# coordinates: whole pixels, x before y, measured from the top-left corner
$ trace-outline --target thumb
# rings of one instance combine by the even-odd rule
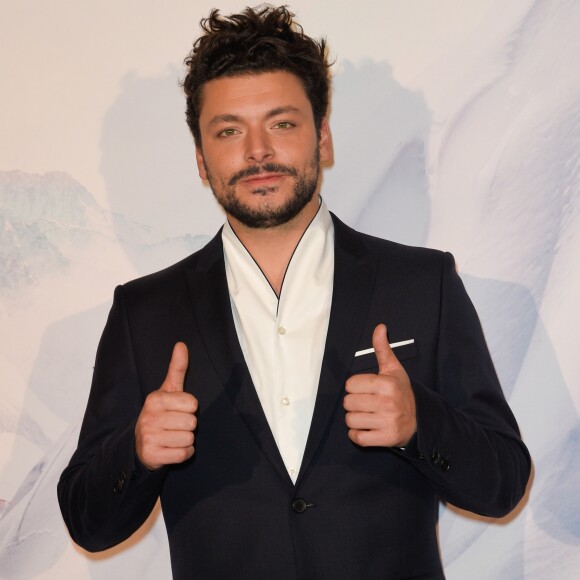
[[[400,363],[394,354],[388,342],[386,325],[382,324],[378,324],[373,332],[372,341],[379,367],[379,374],[384,374],[400,367]]]
[[[186,345],[182,341],[175,344],[165,380],[161,386],[161,390],[168,392],[176,392],[183,391],[185,377],[188,366],[188,350]]]

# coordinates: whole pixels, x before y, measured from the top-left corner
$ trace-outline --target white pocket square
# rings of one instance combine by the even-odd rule
[[[414,339],[407,339],[409,340],[398,341],[400,342],[390,343],[391,350],[395,348],[415,343]],[[366,349],[355,352],[355,357],[357,357],[376,352],[373,347],[370,348]]]

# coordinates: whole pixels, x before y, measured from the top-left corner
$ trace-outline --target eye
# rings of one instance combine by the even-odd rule
[[[236,134],[240,132],[239,131],[233,128],[227,128],[225,129],[224,129],[218,133],[218,137],[228,137]]]
[[[287,129],[291,128],[295,126],[294,124],[288,121],[280,121],[274,125],[274,128],[279,129]]]

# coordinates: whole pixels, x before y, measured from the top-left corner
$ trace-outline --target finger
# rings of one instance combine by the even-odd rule
[[[197,417],[192,412],[186,411],[178,412],[180,411],[170,411],[163,413],[159,423],[159,428],[169,431],[195,431],[197,424]]]
[[[375,446],[386,447],[395,446],[395,443],[390,440],[390,438],[380,431],[376,430],[349,429],[348,436],[354,443],[362,447],[371,447]]]
[[[375,413],[361,412],[347,412],[345,416],[345,423],[350,429],[365,430],[381,430],[384,426],[384,418]]]
[[[195,438],[193,431],[165,431],[158,437],[157,442],[159,449],[170,448],[183,448],[193,446]]]
[[[153,414],[153,416],[159,416],[165,412],[179,412],[191,414],[196,413],[198,408],[198,399],[191,394],[186,392],[169,392],[163,389],[163,384],[162,388],[149,394],[145,402],[144,409],[148,414]]]
[[[373,333],[372,341],[379,367],[379,374],[383,374],[388,373],[396,369],[400,368],[400,364],[392,350],[388,342],[387,335],[387,327],[383,324],[378,324]]]
[[[379,402],[375,394],[361,393],[359,394],[348,394],[344,397],[343,406],[346,411],[369,412],[375,412],[377,409],[377,405]]]
[[[182,342],[177,342],[174,347],[168,369],[167,375],[165,380],[161,386],[161,390],[168,392],[176,392],[183,391],[185,377],[188,366],[188,353],[187,346]]]
[[[169,412],[178,412],[191,415],[197,412],[198,406],[198,399],[189,393],[179,392],[173,392],[170,397],[163,397],[161,410]]]
[[[348,378],[345,384],[345,389],[348,394],[372,394],[380,392],[381,385],[384,380],[380,375],[364,373],[366,374],[360,374],[354,375]]]
[[[156,469],[164,465],[177,464],[181,463],[192,457],[194,454],[195,450],[193,445],[186,447],[175,447],[177,448],[166,447],[157,451],[156,456]]]

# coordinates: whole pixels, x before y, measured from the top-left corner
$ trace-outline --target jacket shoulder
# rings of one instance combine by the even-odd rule
[[[450,253],[435,249],[407,245],[395,242],[360,232],[346,225],[333,215],[337,246],[350,247],[351,251],[359,253],[367,253],[375,257],[381,267],[385,267],[392,272],[396,271],[407,274],[414,272],[422,277],[430,273],[437,274],[441,273],[442,268],[454,267],[454,258]]]
[[[168,289],[175,289],[183,287],[186,279],[187,272],[192,272],[207,266],[224,257],[221,240],[221,228],[216,235],[204,246],[189,256],[159,271],[143,276],[122,284],[123,292],[132,298],[140,296],[152,296],[160,293],[165,294]]]

